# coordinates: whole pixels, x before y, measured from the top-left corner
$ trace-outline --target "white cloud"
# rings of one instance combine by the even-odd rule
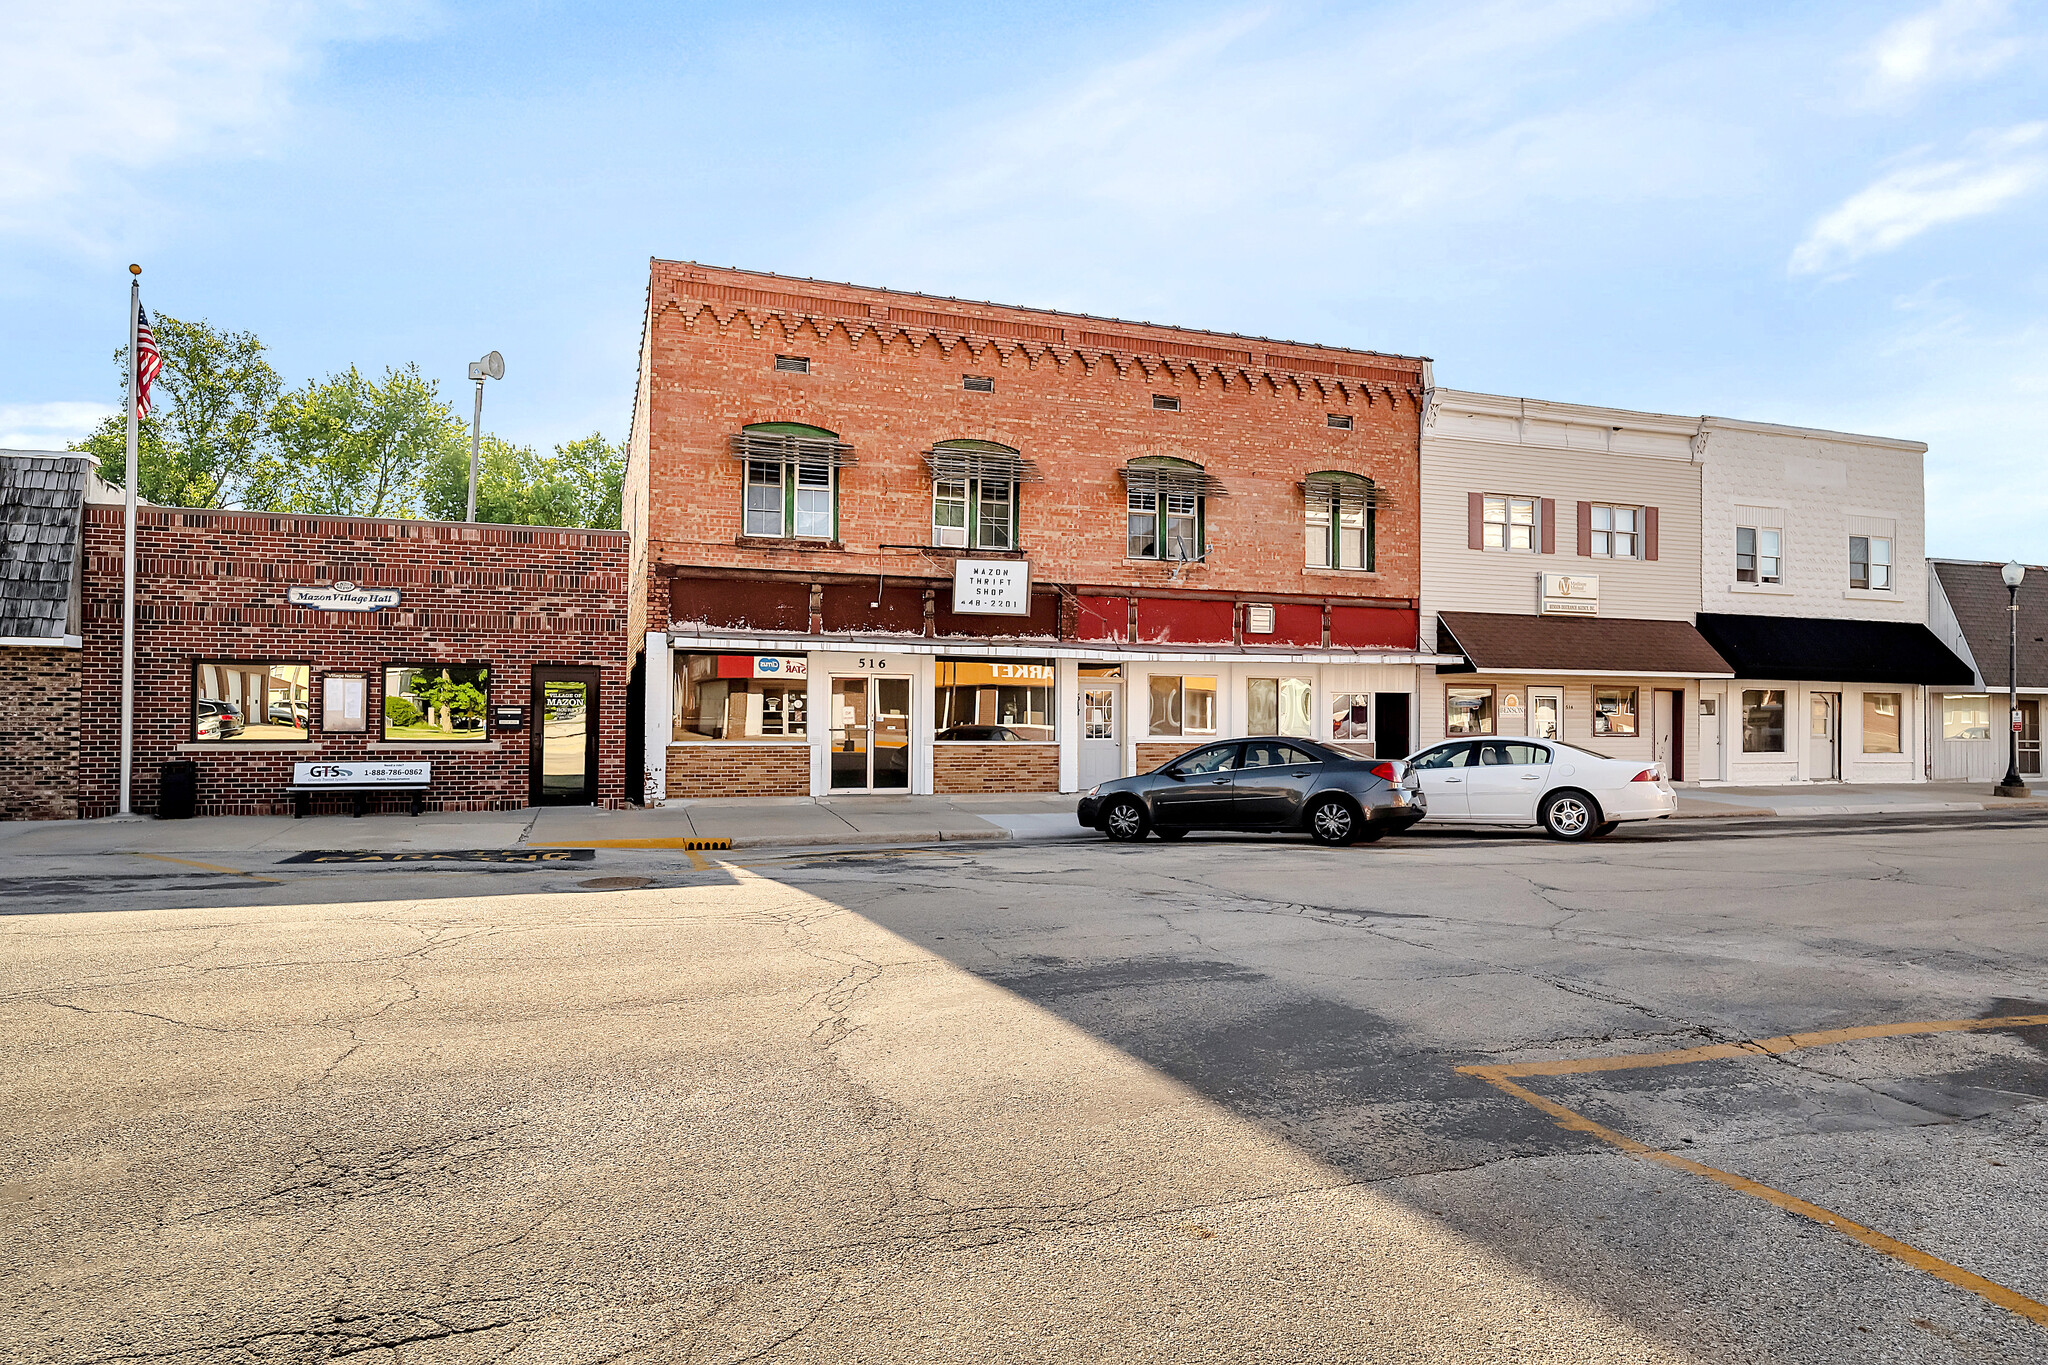
[[[113,409],[104,403],[76,401],[0,405],[0,449],[31,450],[63,450],[69,442],[85,437]]]
[[[1865,97],[1875,103],[1893,103],[1910,97],[1926,87],[1947,81],[1977,79],[1993,73],[2021,51],[2022,41],[1996,32],[2004,25],[2010,9],[2009,0],[1943,0],[1939,5],[1886,26],[1860,58],[1866,72]]]
[[[258,155],[274,147],[290,110],[293,83],[313,65],[323,42],[388,32],[398,16],[377,3],[297,3],[257,0],[105,0],[90,4],[29,0],[0,0],[0,22],[8,36],[0,48],[0,231],[77,242],[102,235],[94,224],[133,193],[132,177],[159,166],[220,156]]]
[[[1788,268],[1797,276],[1836,270],[1866,256],[1893,249],[1936,226],[1992,213],[2038,188],[2048,176],[2048,159],[2041,147],[2048,123],[2034,123],[1972,135],[1962,156],[1939,161],[1917,161],[1886,174],[1820,218],[1792,254]]]

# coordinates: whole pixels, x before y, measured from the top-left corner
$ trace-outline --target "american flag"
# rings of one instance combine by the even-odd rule
[[[162,369],[163,360],[152,335],[146,311],[138,305],[138,317],[136,339],[137,416],[147,416],[151,410],[150,391],[151,385]]]

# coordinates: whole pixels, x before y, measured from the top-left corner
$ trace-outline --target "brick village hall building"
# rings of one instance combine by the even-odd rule
[[[1415,745],[1419,666],[1447,662],[1418,642],[1419,417],[1430,382],[1427,361],[658,261],[651,264],[623,513],[632,540],[629,627],[644,650],[644,786],[649,802],[712,796],[1071,791],[1152,766],[1210,736],[1303,735],[1402,755]]]

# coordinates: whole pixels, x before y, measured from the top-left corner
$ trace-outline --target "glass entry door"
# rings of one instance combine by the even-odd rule
[[[2019,701],[2020,725],[2017,743],[2017,767],[2020,774],[2035,776],[2041,775],[2040,701],[2029,699]]]
[[[530,714],[531,756],[531,805],[587,805],[597,801],[598,669],[537,668],[533,671]]]
[[[832,725],[829,784],[833,791],[907,791],[910,784],[910,679],[894,677],[836,677],[831,680]]]

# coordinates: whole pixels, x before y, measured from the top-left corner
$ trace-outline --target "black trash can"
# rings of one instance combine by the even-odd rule
[[[194,817],[197,805],[198,765],[189,759],[163,763],[161,770],[157,818],[166,819],[189,819]]]

